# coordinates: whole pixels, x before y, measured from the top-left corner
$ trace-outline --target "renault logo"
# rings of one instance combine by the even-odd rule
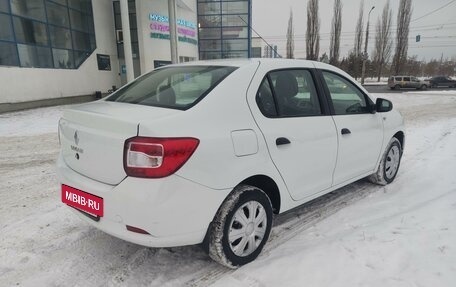
[[[78,132],[77,129],[74,134],[74,140],[76,145],[78,145],[79,141]]]

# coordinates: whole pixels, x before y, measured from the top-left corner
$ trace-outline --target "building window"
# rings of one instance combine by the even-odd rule
[[[53,66],[52,63],[51,50],[47,47],[41,47],[33,45],[18,44],[18,50],[21,67],[37,67],[50,68]]]
[[[48,23],[51,24],[67,28],[70,27],[70,23],[69,18],[68,11],[66,7],[61,5],[55,4],[51,2],[47,1],[46,3],[47,11]]]
[[[198,20],[199,53],[200,59],[237,58],[245,58],[250,56],[251,37],[249,28],[251,21],[251,0],[238,1],[234,0],[198,0],[197,10]]]
[[[54,68],[69,69],[73,68],[74,66],[73,54],[71,50],[57,49],[52,49],[54,64]]]
[[[17,49],[16,45],[12,43],[2,42],[0,40],[0,65],[9,66],[17,66],[19,65],[18,60]]]
[[[73,69],[80,66],[96,48],[96,44],[93,19],[92,4],[91,0],[0,0],[0,65],[46,68]]]
[[[58,48],[71,49],[72,49],[72,42],[71,33],[69,29],[68,29],[52,26],[49,27],[50,31],[49,32],[51,40],[52,47]]]
[[[42,21],[45,21],[46,18],[44,5],[43,0],[12,0],[10,1],[11,5],[11,8],[12,14],[29,18]]]
[[[9,11],[8,0],[0,0],[0,12],[7,12]]]
[[[0,14],[0,40],[14,41],[14,36],[12,27],[11,22],[11,17],[8,15],[4,14]]]
[[[42,46],[48,45],[48,42],[46,25],[40,22],[35,21],[28,19],[17,17],[13,17],[14,29],[16,37],[16,41],[19,43],[34,44]]]
[[[136,8],[136,4],[135,0],[129,0],[128,3],[129,18],[130,30],[131,42],[133,58],[137,59],[140,58],[139,49],[138,34],[137,27]],[[113,2],[114,10],[114,14],[115,26],[117,33],[117,45],[118,57],[122,59],[125,58],[124,53],[123,47],[122,28],[120,4],[119,0]]]

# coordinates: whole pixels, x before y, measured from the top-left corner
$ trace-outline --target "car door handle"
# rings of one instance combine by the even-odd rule
[[[291,143],[290,140],[284,137],[280,137],[276,139],[276,144],[277,146],[282,145],[289,144]]]
[[[349,129],[345,128],[344,127],[341,131],[342,136],[343,135],[347,134],[351,134],[351,131]]]

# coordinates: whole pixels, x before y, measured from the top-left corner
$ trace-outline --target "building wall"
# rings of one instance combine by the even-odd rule
[[[151,33],[169,35],[168,31],[158,31],[153,24],[165,26],[169,26],[168,21],[157,21],[151,20],[150,14],[169,17],[168,10],[168,0],[156,0],[152,1],[136,1],[139,49],[140,53],[141,74],[150,71],[154,69],[154,61],[171,61],[170,42],[168,39],[151,38]],[[177,28],[182,28],[190,32],[194,29],[195,37],[187,37],[198,41],[196,23],[197,23],[196,10],[196,0],[178,0],[176,13],[177,19],[185,20],[195,25],[195,29],[178,25]],[[197,44],[178,41],[178,56],[198,59],[198,46]],[[180,32],[177,36],[183,36]]]
[[[77,69],[72,70],[66,69],[51,69],[10,67],[0,66],[0,104],[7,103],[15,103],[39,100],[92,94],[96,91],[100,91],[105,92],[114,85],[120,86],[119,67],[117,56],[114,26],[112,0],[92,0],[97,48],[85,62]],[[111,63],[111,71],[99,71],[97,63],[97,54],[103,54],[110,55]]]

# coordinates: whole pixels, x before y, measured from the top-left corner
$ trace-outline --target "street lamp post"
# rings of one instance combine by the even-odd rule
[[[361,84],[364,84],[365,74],[366,66],[366,62],[368,58],[367,49],[368,45],[369,27],[370,13],[371,15],[372,10],[374,10],[375,6],[374,7],[373,5],[368,14],[368,18],[366,30],[365,44],[363,58],[362,73],[361,80]]]

